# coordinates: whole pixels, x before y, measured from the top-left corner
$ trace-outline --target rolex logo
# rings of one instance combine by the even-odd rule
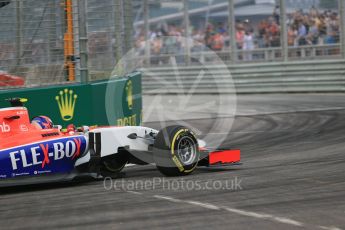
[[[77,99],[78,96],[71,90],[66,89],[62,91],[60,91],[58,96],[56,96],[56,100],[58,104],[61,116],[64,121],[68,121],[72,120],[74,116],[74,112]]]
[[[133,107],[133,88],[132,81],[129,80],[126,85],[126,89],[127,99],[128,107],[131,111]]]

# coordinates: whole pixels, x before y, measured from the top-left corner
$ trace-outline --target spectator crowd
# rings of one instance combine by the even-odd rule
[[[287,39],[289,47],[294,47],[310,45],[335,44],[340,42],[340,17],[338,13],[330,10],[321,11],[313,7],[307,12],[300,10],[287,14]],[[250,20],[236,21],[236,45],[238,50],[252,50],[262,48],[277,47],[281,46],[281,20],[279,7],[276,7],[272,15],[266,19],[256,22],[251,22]],[[202,28],[192,27],[190,33],[193,39],[190,45],[192,53],[209,49],[215,51],[222,51],[229,48],[231,43],[227,24],[221,21],[216,23],[209,23]],[[182,38],[185,34],[184,28],[173,24],[168,25],[163,23],[150,32],[148,36],[151,44],[151,54],[156,55],[163,54],[183,54],[186,45]],[[136,48],[142,56],[145,52],[145,35],[142,29],[136,33]],[[251,57],[242,57],[245,59],[251,59]]]

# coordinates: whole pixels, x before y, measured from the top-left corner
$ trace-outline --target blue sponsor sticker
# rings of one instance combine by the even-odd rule
[[[54,173],[70,173],[74,168],[76,160],[85,153],[87,144],[85,137],[81,135],[72,137],[58,139],[21,146],[3,150],[0,150],[0,178],[10,178],[22,176],[33,176]]]

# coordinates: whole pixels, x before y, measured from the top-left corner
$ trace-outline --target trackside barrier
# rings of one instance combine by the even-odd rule
[[[143,69],[143,94],[151,94],[188,93],[189,88],[193,87],[193,93],[200,94],[204,94],[227,93],[229,88],[235,87],[237,93],[270,93],[293,92],[345,92],[345,60],[337,59],[333,60],[323,60],[315,61],[293,62],[269,63],[245,64],[241,64],[225,66],[215,65],[180,67],[180,66]],[[200,80],[200,72],[203,68],[205,72]],[[182,84],[184,88],[177,87]],[[229,73],[231,74],[232,78],[230,78]]]
[[[134,73],[125,77],[113,79],[108,81],[101,81],[88,84],[80,84],[53,86],[42,88],[21,89],[11,90],[4,90],[0,91],[0,108],[9,107],[9,103],[4,100],[8,98],[21,97],[29,99],[25,106],[30,110],[30,117],[32,118],[36,116],[45,115],[50,117],[54,123],[65,127],[69,124],[73,124],[77,126],[88,125],[116,125],[120,126],[129,125],[141,125],[142,106],[141,87],[141,73]]]

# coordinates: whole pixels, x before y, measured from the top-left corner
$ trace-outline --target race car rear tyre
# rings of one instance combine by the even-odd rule
[[[109,177],[116,178],[123,169],[128,162],[128,160],[126,157],[122,157],[121,154],[116,154],[102,158],[100,168],[100,172],[103,177]]]
[[[158,170],[163,174],[167,176],[182,176],[190,174],[194,171],[196,167],[200,157],[200,153],[198,150],[198,143],[197,139],[194,134],[191,130],[185,127],[181,126],[171,126],[161,130],[157,135],[154,143],[153,154],[154,161]]]

